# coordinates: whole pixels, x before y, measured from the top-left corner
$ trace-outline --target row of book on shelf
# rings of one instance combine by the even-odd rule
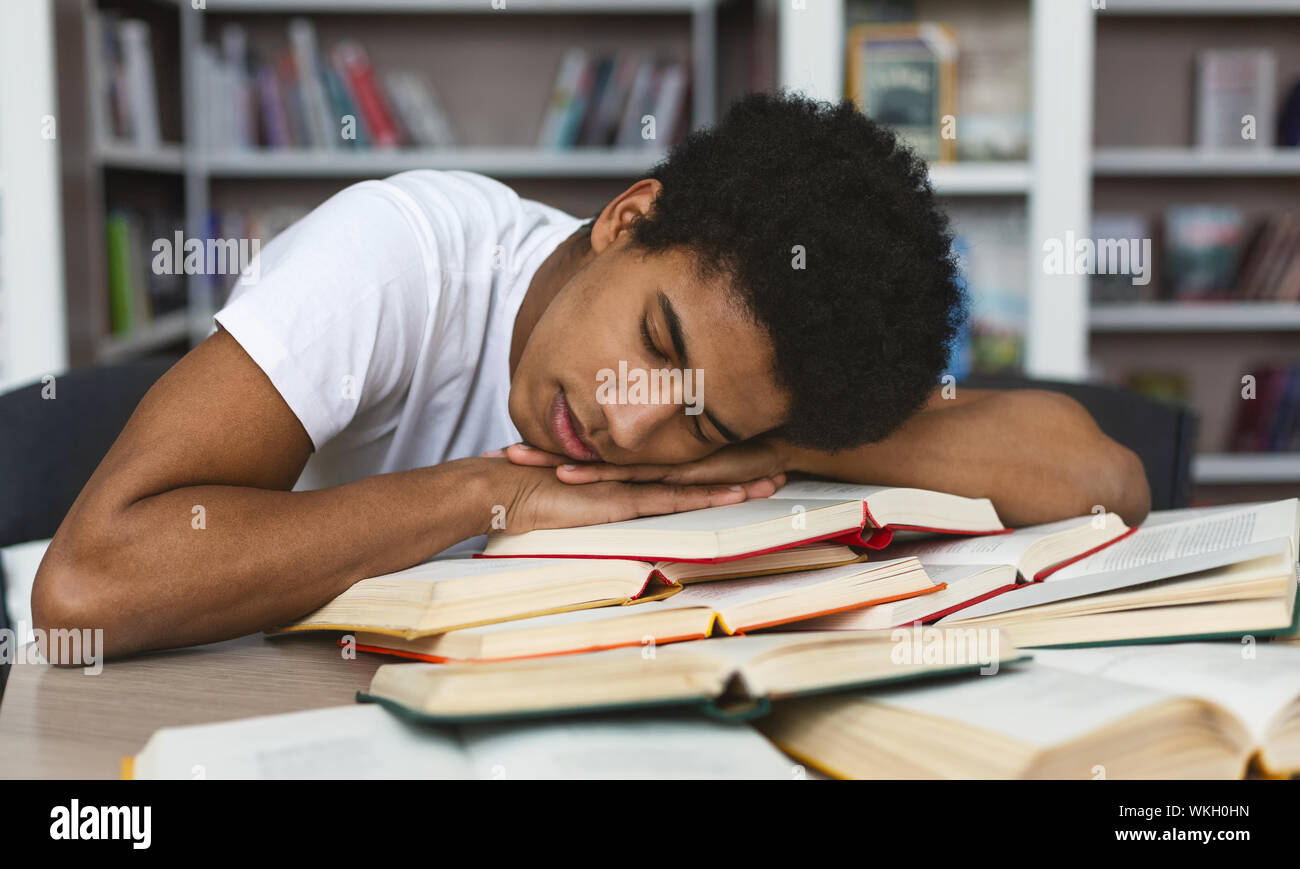
[[[482,758],[516,748],[516,775],[592,777],[642,775],[789,777],[790,762],[773,745],[834,777],[1091,777],[1099,763],[1113,776],[1237,777],[1254,767],[1268,774],[1300,773],[1300,648],[1294,647],[1300,500],[1158,513],[1136,528],[1105,512],[1013,531],[1003,525],[988,499],[801,479],[769,499],[588,527],[492,535],[475,558],[453,553],[396,573],[367,579],[272,635],[313,632],[327,642],[400,660],[379,667],[357,707],[158,732],[128,766],[135,777],[186,776],[199,750],[215,777],[480,775]],[[344,737],[367,746],[365,762],[337,749]]]
[[[333,150],[409,147],[437,148],[455,145],[458,138],[434,88],[422,75],[408,70],[376,71],[365,48],[355,40],[342,40],[323,52],[312,20],[296,17],[287,24],[287,44],[269,56],[251,47],[246,29],[234,23],[222,27],[217,44],[203,44],[196,61],[202,112],[202,140],[211,151],[305,148]],[[690,81],[684,63],[635,50],[597,54],[573,47],[562,55],[555,83],[542,117],[537,145],[546,148],[594,147],[661,148],[675,140],[685,124]],[[149,23],[110,11],[90,12],[97,97],[105,108],[99,138],[149,148],[162,144],[157,85]]]
[[[1251,398],[1240,402],[1230,437],[1229,449],[1233,451],[1256,452],[1300,452],[1300,362],[1289,365],[1275,365],[1259,366],[1253,369],[1255,393]]]
[[[188,303],[190,277],[205,281],[218,300],[224,297],[257,250],[305,214],[306,210],[292,205],[262,209],[211,211],[204,237],[191,239],[185,232],[183,218],[166,212],[114,207],[106,214],[105,231],[108,319],[111,335],[123,339],[137,333],[167,314],[184,310]],[[221,240],[219,245],[210,245],[208,240]]]
[[[1271,214],[1251,223],[1235,205],[1207,204],[1169,207],[1163,215],[1160,264],[1161,281],[1149,280],[1154,263],[1134,261],[1146,258],[1155,245],[1140,243],[1153,239],[1153,225],[1143,214],[1102,212],[1093,215],[1092,236],[1096,245],[1097,271],[1090,282],[1094,302],[1136,302],[1163,299],[1189,302],[1219,300],[1274,302],[1300,302],[1300,213],[1286,211]],[[1118,245],[1126,245],[1117,260]]]
[[[245,29],[235,23],[223,26],[219,46],[204,45],[199,58],[206,122],[205,142],[212,150],[311,148],[332,150],[408,147],[444,147],[456,144],[456,135],[435,91],[421,75],[402,69],[377,74],[364,47],[355,40],[343,40],[322,53],[313,23],[307,18],[294,18],[287,23],[287,44],[273,57],[263,57],[250,49]]]
[[[571,48],[563,55],[536,144],[541,148],[560,149],[579,147],[664,148],[675,142],[686,121],[689,81],[686,65],[671,59],[657,59],[649,53],[637,51],[595,54],[580,48]]]

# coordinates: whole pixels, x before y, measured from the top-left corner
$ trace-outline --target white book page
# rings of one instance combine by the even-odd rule
[[[493,576],[534,572],[540,577],[544,575],[551,579],[570,577],[575,579],[613,576],[648,577],[652,567],[649,563],[630,559],[498,558],[451,558],[431,561],[373,579],[436,583],[474,578],[490,582]]]
[[[472,773],[453,729],[409,724],[375,704],[355,704],[303,712],[253,718],[215,724],[159,729],[150,740],[151,763],[136,774],[165,779],[341,779],[468,778]]]
[[[891,546],[888,551],[893,556],[916,556],[927,569],[931,565],[973,565],[1016,564],[1029,546],[1037,541],[1054,533],[1078,527],[1091,521],[1091,517],[1076,517],[1060,521],[1018,529],[1010,533],[966,537],[948,538]]]
[[[1096,573],[1106,573],[1178,559],[1189,559],[1208,553],[1229,551],[1250,544],[1281,538],[1291,538],[1294,551],[1298,510],[1296,498],[1238,510],[1216,510],[1208,514],[1170,523],[1145,524],[1128,537],[1053,574],[1045,581],[1058,582]],[[1179,566],[1185,572],[1196,569],[1192,564]],[[1206,562],[1203,567],[1220,566],[1221,562],[1215,563]]]
[[[1300,697],[1300,647],[1278,644],[1256,643],[1249,647],[1236,643],[1183,643],[1179,644],[1152,644],[1074,649],[1035,649],[1034,659],[1051,666],[1209,700],[1229,710],[1247,726],[1258,744],[1265,740],[1270,724],[1279,711]]]
[[[793,515],[791,504],[770,498],[757,498],[738,503],[683,512],[643,517],[589,527],[603,531],[614,530],[638,531],[643,530],[718,531],[732,529]],[[804,501],[802,505],[805,511],[810,512],[818,508],[837,506],[851,499]]]
[[[873,692],[864,697],[891,706],[964,723],[1042,747],[1054,745],[1079,737],[1168,698],[1167,694],[1152,689],[1044,666],[1036,662],[1004,670],[996,675],[983,675],[935,686],[920,685]]]
[[[926,572],[935,583],[944,583],[950,586],[958,585],[963,581],[984,573],[989,569],[990,565],[946,564],[937,564],[933,565],[925,565]],[[1015,575],[1009,571],[1008,584],[1015,582]]]
[[[719,722],[694,711],[682,712],[552,719],[544,722],[465,725],[460,730],[477,779],[786,779],[796,777],[797,765],[746,724]]]
[[[679,606],[706,606],[719,610],[729,606],[784,594],[792,594],[825,583],[880,571],[882,567],[898,564],[906,559],[892,559],[888,561],[856,563],[835,567],[767,576],[714,581],[689,585],[663,602]]]
[[[776,499],[833,499],[838,501],[851,500],[866,500],[876,494],[889,490],[892,487],[875,486],[833,481],[811,480],[790,481],[770,497]]]

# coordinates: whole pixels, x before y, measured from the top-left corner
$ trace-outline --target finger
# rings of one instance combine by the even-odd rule
[[[516,443],[505,448],[504,454],[513,464],[542,467],[550,467],[572,461],[567,457],[558,455],[521,443]]]
[[[648,482],[655,481],[681,483],[689,481],[675,478],[681,466],[648,464],[630,465],[618,465],[603,463],[580,464],[567,461],[556,468],[557,477],[564,483],[579,484],[607,481],[636,482]]]
[[[504,449],[495,449],[481,453],[481,457],[496,458],[501,457],[505,457],[506,454]]]
[[[679,512],[742,502],[748,497],[742,485],[726,486],[721,485],[699,486],[664,484],[623,484],[623,492],[631,511],[639,516]]]
[[[741,484],[746,494],[747,498],[765,498],[774,494],[779,487],[772,477],[764,477]]]

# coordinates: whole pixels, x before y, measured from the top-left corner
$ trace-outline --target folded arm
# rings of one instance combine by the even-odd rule
[[[1058,393],[1035,390],[998,391],[959,389],[957,398],[943,399],[937,391],[925,407],[884,441],[832,454],[797,448],[768,437],[728,447],[695,462],[679,465],[571,465],[564,459],[515,446],[506,451],[511,460],[523,464],[558,464],[557,477],[568,483],[621,480],[709,483],[738,482],[786,472],[801,472],[848,482],[929,489],[966,496],[991,498],[1003,521],[1012,526],[1037,524],[1090,513],[1096,505],[1118,514],[1129,524],[1139,523],[1149,511],[1150,491],[1142,464],[1134,453],[1106,436],[1078,401]]]

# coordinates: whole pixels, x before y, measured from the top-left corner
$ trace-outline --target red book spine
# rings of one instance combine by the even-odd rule
[[[376,84],[372,67],[363,57],[352,57],[346,63],[348,79],[364,116],[364,121],[376,145],[384,147],[396,147],[399,143],[399,136],[396,124]]]

